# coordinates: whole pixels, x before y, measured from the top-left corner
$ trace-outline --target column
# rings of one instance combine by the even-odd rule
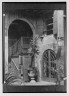
[[[9,22],[8,24],[9,19],[8,21],[8,16],[9,15],[5,14],[5,30],[4,28],[5,36],[5,74],[9,73],[8,72],[8,30]]]

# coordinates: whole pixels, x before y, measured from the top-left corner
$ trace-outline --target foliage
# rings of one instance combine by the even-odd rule
[[[36,54],[38,55],[39,54],[38,45],[38,37],[39,39],[38,35],[35,35],[34,39],[32,40],[31,40],[30,44],[31,46],[28,50],[29,53],[32,53],[31,60],[31,66],[32,68],[33,64]]]
[[[59,52],[56,54],[58,54],[56,60],[57,58],[56,62],[57,68],[57,73],[58,77],[57,75],[57,80],[61,82],[63,80],[64,76],[64,56],[61,55],[61,51],[57,51]],[[61,50],[61,49],[60,48],[60,50]]]
[[[38,37],[39,39],[38,35],[35,35],[34,39],[32,39],[30,43],[31,47],[27,50],[33,54],[38,54],[39,53],[38,46]]]

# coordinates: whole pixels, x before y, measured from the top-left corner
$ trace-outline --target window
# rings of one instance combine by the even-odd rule
[[[43,55],[43,76],[47,78],[56,78],[56,70],[55,72],[56,68],[56,63],[54,62],[56,59],[56,55],[54,51],[50,49],[49,49],[45,51]]]

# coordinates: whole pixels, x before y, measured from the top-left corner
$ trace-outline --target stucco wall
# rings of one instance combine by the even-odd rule
[[[38,42],[38,44],[39,48],[38,46],[39,54],[40,55],[37,55],[35,60],[36,64],[35,66],[39,69],[39,80],[42,81],[42,62],[43,54],[47,49],[51,49],[52,50],[56,53],[57,53],[58,47],[57,41],[54,37],[53,35],[48,35],[50,36],[45,35],[47,36],[44,36],[43,40],[41,41],[39,37]]]

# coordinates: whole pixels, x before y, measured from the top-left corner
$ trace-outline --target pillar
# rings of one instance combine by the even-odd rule
[[[5,36],[5,74],[9,73],[8,72],[8,24],[9,24],[8,20],[8,16],[9,15],[5,14],[5,30],[4,28]]]

